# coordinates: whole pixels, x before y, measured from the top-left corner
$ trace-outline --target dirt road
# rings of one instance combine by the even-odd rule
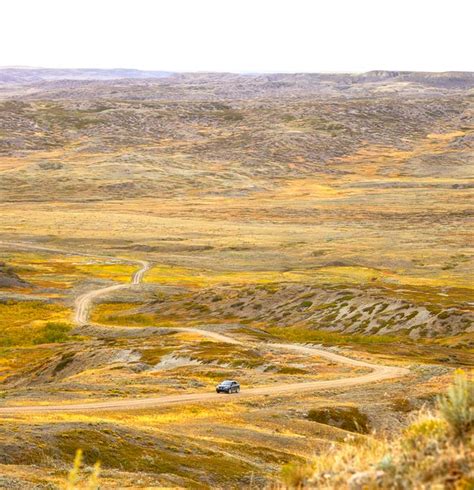
[[[113,291],[129,288],[132,286],[137,285],[141,283],[146,272],[151,267],[147,261],[137,260],[135,262],[141,265],[141,268],[134,273],[130,283],[123,283],[91,291],[78,297],[75,302],[75,315],[74,317],[76,324],[80,326],[88,323],[89,312],[94,299],[107,294]]]
[[[267,349],[290,350],[313,356],[322,357],[331,361],[348,365],[358,368],[371,369],[369,373],[354,377],[332,380],[292,383],[245,389],[238,394],[228,395],[219,394],[212,392],[185,394],[146,398],[114,400],[90,403],[80,403],[53,405],[9,406],[0,408],[0,414],[10,414],[30,412],[77,412],[144,409],[152,407],[199,402],[222,402],[258,396],[277,396],[290,393],[315,392],[328,389],[347,388],[363,384],[374,383],[407,375],[409,371],[405,368],[375,364],[347,357],[328,350],[306,345],[282,343],[261,343],[252,344],[255,349],[262,345]],[[118,284],[91,291],[78,297],[75,303],[75,321],[79,327],[87,324],[92,303],[97,298],[119,289],[130,288],[141,283],[146,272],[151,267],[147,261],[135,260],[141,266],[133,275],[130,283]],[[230,336],[219,333],[196,328],[177,328],[176,330],[204,336],[222,342],[232,344],[242,344],[243,342]],[[36,248],[29,245],[24,248]],[[35,247],[42,250],[49,250],[44,248]]]
[[[74,320],[77,325],[83,325],[88,322],[89,310],[95,298],[105,295],[116,290],[129,288],[134,285],[137,285],[141,283],[146,272],[151,267],[149,262],[137,259],[132,259],[118,258],[121,262],[136,264],[142,266],[132,275],[131,283],[122,283],[91,291],[80,296],[75,301],[75,307]],[[56,253],[66,255],[83,256],[88,257],[109,259],[118,260],[117,256],[97,255],[74,251],[70,251],[20,242],[15,243],[0,241],[0,246],[11,248],[12,247],[30,250],[35,250],[52,253]]]

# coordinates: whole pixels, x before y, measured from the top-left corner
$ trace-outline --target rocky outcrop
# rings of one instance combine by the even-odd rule
[[[10,266],[3,262],[0,262],[0,288],[21,288],[28,287],[29,283],[20,278],[14,271]]]

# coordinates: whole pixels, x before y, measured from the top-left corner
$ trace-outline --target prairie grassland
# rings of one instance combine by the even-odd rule
[[[440,213],[457,213],[456,208],[463,207],[470,197],[469,189],[457,189],[453,197],[448,189],[416,189],[376,189],[370,194],[370,210],[363,195],[359,201],[353,199],[324,202],[313,200],[299,202],[297,198],[288,202],[269,198],[268,203],[258,198],[244,199],[241,207],[235,204],[240,198],[211,198],[174,204],[150,199],[120,203],[82,204],[80,213],[71,213],[60,205],[38,204],[34,211],[18,203],[10,210],[2,204],[2,232],[7,234],[11,225],[17,230],[19,216],[25,233],[42,237],[45,227],[55,226],[56,240],[81,239],[85,242],[102,238],[107,243],[131,242],[151,248],[147,255],[162,265],[151,272],[150,279],[199,284],[207,282],[198,275],[211,276],[206,280],[239,282],[237,275],[224,276],[229,272],[243,273],[240,283],[248,281],[247,272],[252,272],[263,281],[282,280],[275,272],[284,273],[290,277],[301,272],[320,281],[366,282],[368,277],[380,277],[387,282],[432,287],[471,287],[470,279],[472,264],[469,257],[469,235],[454,222],[433,222]],[[407,209],[415,209],[419,202],[438,204],[437,208],[424,210],[433,217],[423,224],[414,214],[413,218],[403,217]],[[327,264],[342,261],[345,269]],[[350,220],[343,214],[350,209]],[[133,254],[133,246],[129,245],[128,253]],[[279,222],[279,215],[286,222]]]
[[[275,76],[263,78],[201,74],[173,77],[171,81],[75,82],[75,91],[60,81],[24,86],[4,84],[0,91],[10,99],[0,101],[0,241],[27,242],[72,253],[18,251],[2,245],[0,275],[0,396],[6,405],[62,403],[212,390],[221,378],[237,378],[246,386],[357,375],[356,369],[271,350],[271,341],[322,343],[356,357],[411,367],[408,378],[350,389],[227,402],[216,406],[192,405],[136,412],[17,415],[0,423],[1,471],[22,483],[59,485],[79,448],[83,450],[86,467],[102,461],[104,488],[188,487],[195,488],[265,488],[286,462],[300,461],[331,446],[343,447],[348,437],[366,441],[369,436],[352,432],[355,418],[377,431],[395,431],[407,423],[407,414],[433,401],[447,383],[453,366],[472,366],[474,343],[472,237],[468,230],[472,209],[472,94],[466,88],[472,80],[451,89],[451,77],[415,74],[413,84],[392,76],[376,81],[377,74],[348,83],[353,76]],[[79,294],[116,282],[128,282],[136,269],[126,258],[152,262],[143,285],[100,297],[92,308],[91,325],[70,330],[72,302]],[[177,329],[193,325],[232,335],[248,343],[243,346],[224,345]],[[86,257],[80,253],[113,256],[118,260]]]
[[[229,322],[257,329],[256,335],[271,334],[270,338],[353,347],[355,356],[368,352],[382,361],[438,365],[421,369],[416,381],[354,390],[349,394],[331,393],[324,401],[319,394],[225,405],[221,408],[175,409],[155,411],[142,414],[44,415],[4,422],[11,432],[0,437],[18,450],[9,454],[9,464],[31,463],[41,467],[43,481],[57,479],[78,448],[83,449],[87,466],[101,460],[107,485],[120,488],[124,481],[137,486],[180,486],[241,488],[252,481],[261,488],[288,462],[301,460],[347,438],[347,431],[306,419],[308,410],[325,403],[330,405],[353,402],[369,417],[371,425],[379,429],[385,417],[393,424],[402,424],[407,414],[394,409],[390,403],[399,398],[401,407],[414,407],[430,401],[444,384],[440,381],[426,391],[417,386],[444,373],[444,365],[465,364],[472,358],[472,333],[460,327],[458,340],[450,339],[456,348],[447,347],[443,333],[434,344],[420,340],[416,344],[406,341],[407,333],[328,332],[321,329],[336,323],[330,314],[352,305],[357,307],[348,320],[350,328],[358,324],[354,315],[379,302],[372,315],[382,320],[382,305],[396,303],[405,319],[420,305],[430,304],[436,317],[448,310],[467,310],[472,293],[468,237],[459,223],[419,218],[411,212],[423,201],[432,217],[464,207],[468,189],[437,189],[425,178],[422,189],[371,188],[369,203],[365,190],[337,188],[336,183],[309,183],[306,196],[304,179],[281,181],[263,196],[182,198],[179,202],[149,198],[87,203],[36,203],[34,210],[26,203],[1,204],[3,238],[27,237],[33,240],[49,235],[51,245],[83,249],[151,260],[155,265],[146,277],[146,287],[157,288],[157,301],[142,297],[105,298],[93,311],[92,321],[112,326],[170,326],[211,325]],[[301,360],[263,358],[200,344],[201,338],[184,335],[137,339],[118,333],[115,340],[59,344],[47,350],[40,346],[4,352],[3,376],[20,384],[32,379],[31,370],[50,369],[26,389],[5,385],[6,403],[50,403],[54,400],[94,400],[117,397],[136,397],[211,389],[221,378],[236,377],[250,385],[355,375],[334,365],[302,365]],[[49,257],[51,270],[29,275],[15,262],[19,275],[41,288],[50,285],[59,289],[91,279],[125,280],[130,266],[90,264],[82,258],[66,272],[59,259]],[[197,363],[154,372],[140,370],[140,363],[157,366],[169,355]],[[383,292],[382,299],[343,300],[355,292],[365,295],[367,291]],[[304,317],[325,314],[312,324],[296,328]],[[343,294],[338,298],[317,296],[324,290]],[[268,373],[260,373],[262,361],[273,366]],[[44,457],[45,431],[51,456]],[[130,351],[141,355],[138,361],[127,360]],[[403,311],[403,300],[415,306]],[[52,373],[68,361],[67,367]],[[75,356],[61,359],[71,351]]]
[[[10,426],[9,443],[25,449],[28,444],[28,461],[43,468],[45,481],[52,481],[46,473],[51,466],[58,471],[55,461],[72,461],[77,448],[83,448],[86,464],[91,466],[99,459],[102,463],[104,480],[114,489],[130,477],[121,472],[132,472],[149,485],[175,485],[199,487],[222,486],[233,488],[251,483],[261,485],[275,477],[282,465],[289,463],[303,463],[309,456],[323,453],[334,445],[342,450],[347,444],[348,437],[362,445],[370,442],[372,435],[359,434],[360,427],[341,429],[339,425],[346,427],[346,413],[369,413],[369,430],[388,420],[385,414],[389,413],[390,425],[406,416],[407,410],[412,410],[429,400],[440,387],[422,381],[422,373],[411,378],[411,399],[406,399],[406,384],[392,385],[391,396],[384,395],[387,385],[342,393],[294,395],[275,399],[263,399],[236,403],[231,399],[217,408],[198,404],[131,412],[108,412],[92,414],[49,414],[17,415],[4,421]],[[42,451],[42,431],[46,426],[53,445],[47,459]],[[316,420],[312,412],[327,412],[334,415],[331,423]],[[11,462],[20,461],[20,455],[14,452],[8,457]],[[202,483],[202,471],[206,471],[207,481]],[[361,401],[356,404],[350,401],[355,397]],[[65,475],[64,469],[58,472]]]
[[[206,287],[225,284],[230,285],[264,284],[281,282],[286,281],[297,281],[303,279],[302,275],[297,272],[259,271],[219,272],[194,269],[188,269],[163,265],[153,267],[147,275],[145,280],[146,282],[173,285],[199,287]]]
[[[417,277],[376,268],[357,266],[323,266],[315,269],[293,270],[288,272],[268,271],[215,272],[196,269],[188,269],[171,266],[159,265],[152,268],[146,277],[146,282],[163,284],[200,287],[208,287],[218,285],[253,285],[273,283],[291,282],[321,285],[330,284],[337,284],[343,286],[357,285],[362,287],[377,281],[377,285],[382,287],[396,284],[402,286],[432,289],[437,288],[465,288],[466,297],[473,293],[472,283],[467,277],[463,279],[457,278],[446,272],[440,272],[434,277]]]

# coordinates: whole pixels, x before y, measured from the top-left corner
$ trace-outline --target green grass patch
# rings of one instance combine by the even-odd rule
[[[156,319],[152,313],[133,313],[133,310],[143,305],[139,303],[103,303],[96,306],[92,312],[91,319],[93,322],[102,324],[122,326],[147,326],[156,324]]]
[[[304,327],[295,326],[291,327],[269,327],[264,330],[278,338],[291,342],[302,343],[311,342],[333,344],[349,344],[353,343],[362,344],[388,344],[398,341],[397,337],[378,335],[365,335],[343,334],[335,332],[330,332],[322,330],[314,330]]]
[[[58,322],[48,322],[38,334],[38,336],[34,338],[33,343],[36,344],[59,343],[68,341],[70,338],[69,333],[71,329],[71,325],[66,323]]]
[[[291,366],[284,366],[280,368],[276,371],[280,374],[296,375],[301,374],[306,374],[307,372],[306,370],[299,368]]]

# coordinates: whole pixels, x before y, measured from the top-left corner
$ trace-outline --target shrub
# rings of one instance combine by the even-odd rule
[[[333,426],[344,430],[352,432],[367,433],[369,430],[369,424],[368,417],[356,407],[346,406],[342,407],[327,407],[308,410],[308,419],[312,421]]]
[[[413,449],[422,452],[426,447],[443,442],[445,440],[448,428],[448,424],[443,420],[432,416],[428,414],[420,414],[418,419],[408,426],[403,432],[400,442],[405,449]]]
[[[438,318],[441,319],[445,319],[449,318],[450,314],[450,312],[448,311],[442,311],[442,312],[438,314]]]
[[[237,122],[243,120],[244,118],[243,114],[236,110],[229,108],[230,109],[226,109],[219,112],[219,116],[223,118],[225,121],[232,122]]]
[[[394,410],[401,412],[406,412],[404,413],[410,412],[413,408],[411,403],[409,399],[401,397],[394,399],[391,404],[391,408]]]
[[[293,375],[303,374],[307,373],[307,371],[303,369],[297,367],[289,366],[284,366],[278,369],[278,374],[286,374],[290,375],[295,374]]]
[[[453,384],[448,389],[447,393],[438,399],[438,409],[441,415],[449,425],[451,430],[456,438],[462,438],[467,436],[474,428],[474,382],[468,378],[465,372],[460,370],[456,372]]]
[[[45,326],[43,331],[35,338],[33,342],[34,344],[57,343],[65,342],[70,338],[68,334],[71,328],[69,324],[58,322],[48,322]]]
[[[282,467],[281,472],[281,479],[285,486],[291,488],[301,488],[312,474],[313,472],[313,468],[311,464],[307,463],[303,464],[295,463],[288,463]]]

